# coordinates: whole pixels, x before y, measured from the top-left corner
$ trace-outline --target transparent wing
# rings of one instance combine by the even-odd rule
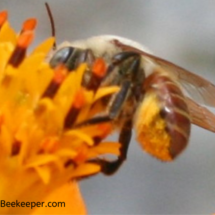
[[[113,40],[114,44],[126,51],[134,51],[139,53],[143,56],[150,59],[152,61],[158,65],[159,65],[168,72],[176,78],[176,79],[181,85],[188,93],[191,97],[200,103],[208,106],[215,107],[215,85],[211,83],[205,79],[193,73],[174,64],[168,61],[148,53],[130,46],[124,44],[117,40]]]
[[[209,130],[213,132],[215,132],[215,115],[207,109],[208,108],[203,107],[195,102],[191,99],[187,97],[186,100],[190,112],[191,120],[192,123],[205,129]]]

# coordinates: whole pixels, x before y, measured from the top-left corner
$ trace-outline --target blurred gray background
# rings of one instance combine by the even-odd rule
[[[58,44],[65,40],[73,40],[101,34],[115,34],[135,40],[147,46],[157,55],[172,61],[208,79],[215,83],[215,0],[168,0],[164,1],[150,0],[47,0],[51,6],[55,21]],[[127,160],[117,174],[111,177],[106,177],[102,175],[81,182],[81,188],[83,196],[86,202],[89,214],[208,214],[215,213],[215,134],[193,126],[190,143],[186,151],[173,163],[162,163],[144,153],[134,138],[131,144]],[[37,42],[50,36],[50,23],[42,0],[35,1],[31,0],[0,0],[0,9],[7,9],[10,14],[10,23],[18,30],[23,20],[29,17],[37,17],[39,22],[37,33]]]

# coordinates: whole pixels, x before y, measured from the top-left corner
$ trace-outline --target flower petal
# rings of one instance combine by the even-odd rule
[[[76,215],[82,215],[86,214],[86,209],[83,201],[78,187],[76,182],[72,181],[72,182],[64,184],[53,192],[48,196],[44,199],[45,203],[44,205],[47,205],[49,201],[50,202],[62,203],[62,206],[60,203],[58,207],[37,207],[37,208],[33,213],[33,215],[46,215],[48,214],[53,215],[57,215],[57,214],[61,215],[65,214],[67,215],[71,214]],[[64,206],[63,202],[64,204],[65,202],[65,208]]]
[[[85,133],[79,130],[72,130],[65,133],[66,136],[72,136],[81,140],[85,142],[90,146],[92,146],[94,142],[93,141],[91,137]]]
[[[7,22],[5,23],[4,23],[1,29],[0,34],[0,41],[1,43],[5,42],[9,42],[13,44],[15,46],[17,41],[17,37],[15,32],[10,26],[8,22]]]
[[[46,167],[48,166],[44,166],[40,167],[39,166],[35,167],[36,172],[37,172],[42,180],[43,180],[44,184],[48,184],[48,183],[50,180],[51,175],[50,168]]]
[[[117,93],[119,91],[119,87],[117,86],[111,86],[109,87],[103,87],[99,88],[94,98],[93,102],[94,102],[99,99],[105,96],[110,94]]]
[[[99,165],[91,163],[85,163],[78,166],[78,167],[74,169],[72,175],[71,174],[72,178],[76,178],[81,177],[92,175],[98,173],[101,169],[101,167]]]
[[[44,41],[33,50],[32,54],[42,53],[46,55],[47,55],[47,54],[53,47],[54,41],[55,43],[55,38],[51,37],[49,38]]]
[[[51,162],[56,162],[58,159],[58,157],[53,155],[43,154],[45,155],[38,155],[30,159],[25,166],[26,168],[35,167],[42,165],[44,165]]]

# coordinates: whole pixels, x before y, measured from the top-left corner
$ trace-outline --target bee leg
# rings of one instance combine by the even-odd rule
[[[120,133],[119,138],[119,142],[121,143],[120,154],[120,155],[117,160],[113,161],[100,160],[96,161],[101,167],[101,172],[106,175],[111,175],[115,173],[120,167],[127,157],[127,153],[130,141],[132,134],[132,121],[130,120],[128,120],[123,126]]]
[[[122,145],[121,150],[120,148],[121,152],[119,159],[123,160],[122,161],[122,163],[125,159],[126,161],[127,155],[127,153],[129,145],[132,135],[132,120],[127,120],[129,121],[125,122],[120,133],[119,137],[119,141]]]
[[[107,115],[99,116],[98,116],[82,122],[74,126],[75,128],[84,126],[107,122],[114,120],[117,118],[128,95],[130,91],[130,87],[131,83],[129,80],[125,80],[127,81],[124,81],[119,92],[117,93],[115,97],[111,103],[109,110],[109,112]]]
[[[101,172],[105,174],[106,175],[110,175],[116,172],[122,164],[125,159],[126,159],[128,147],[129,145],[132,133],[132,120],[129,119],[129,120],[124,123],[119,136],[119,141],[121,144],[120,152],[120,156],[114,161],[107,161],[102,159],[94,160],[90,161],[93,163],[98,163],[101,167]],[[89,125],[107,122],[117,119],[117,118],[128,95],[130,88],[130,81],[125,81],[122,85],[121,89],[114,99],[111,106],[109,110],[109,114],[108,115],[95,117],[86,121],[81,123],[81,124],[74,126],[77,127]]]
[[[127,76],[120,84],[120,91],[115,95],[113,95],[113,100],[110,101],[109,113],[107,115],[103,116],[98,116],[83,122],[77,125],[74,127],[78,127],[86,125],[98,124],[99,123],[111,121],[117,118],[120,113],[125,102],[127,98],[131,92],[132,84],[138,73],[140,65],[140,57],[136,53],[130,52],[121,53],[117,54],[113,60],[113,66],[117,66],[118,65],[128,58],[133,57],[134,57],[133,61],[131,62],[130,66],[128,66],[125,73],[132,74],[131,76]],[[110,65],[111,70],[114,69]]]
[[[134,57],[139,57],[139,55],[137,53],[133,52],[121,52],[113,56],[112,61],[113,62],[109,65],[107,73],[108,75],[112,70],[113,72],[113,69],[121,64],[121,63],[129,58]]]

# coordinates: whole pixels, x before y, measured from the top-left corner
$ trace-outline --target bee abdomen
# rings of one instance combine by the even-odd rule
[[[180,154],[187,144],[189,139],[191,125],[188,108],[183,94],[180,88],[175,81],[166,75],[160,72],[154,72],[145,80],[144,85],[145,94],[144,99],[137,113],[138,117],[135,124],[137,132],[137,138],[140,143],[145,150],[154,156],[164,161],[169,161],[173,159]]]

